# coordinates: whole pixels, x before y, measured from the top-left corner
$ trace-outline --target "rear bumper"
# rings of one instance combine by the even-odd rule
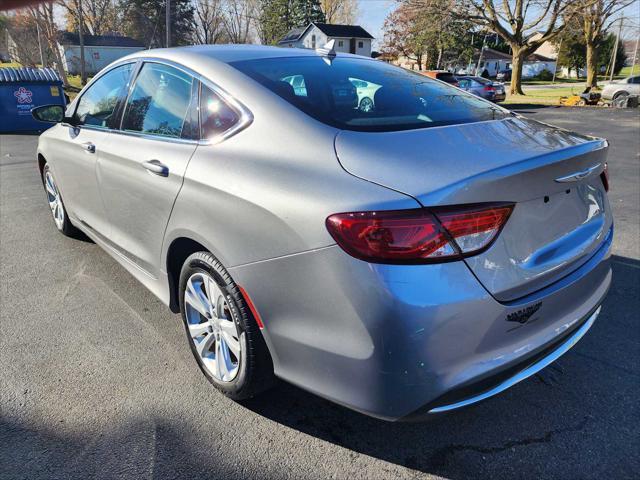
[[[566,277],[537,292],[507,304],[496,301],[480,284],[463,262],[409,266],[369,264],[350,257],[336,246],[230,269],[233,278],[248,291],[265,325],[263,333],[272,355],[276,374],[283,379],[328,399],[369,415],[388,420],[447,411],[473,403],[498,393],[542,368],[563,353],[583,335],[595,319],[594,313],[604,299],[611,281],[610,258],[611,234],[589,261]],[[528,309],[536,310],[525,323],[508,321],[509,315]]]
[[[575,329],[564,335],[550,346],[543,348],[539,354],[525,360],[520,364],[515,366],[505,375],[496,375],[477,385],[475,393],[471,393],[474,387],[465,390],[469,395],[461,395],[457,401],[445,402],[443,398],[424,409],[429,414],[443,413],[469,406],[498,394],[537,373],[558,359],[572,348],[589,330],[598,316],[602,308],[600,305],[594,312],[590,314],[577,325]],[[451,398],[460,391],[464,391],[464,387],[460,387],[457,391],[450,392]]]

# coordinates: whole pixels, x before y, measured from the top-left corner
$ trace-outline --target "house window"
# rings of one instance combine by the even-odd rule
[[[358,44],[358,48],[362,49],[363,47],[364,49],[364,45],[363,41],[359,41]]]
[[[339,42],[338,40],[338,45],[339,47],[343,47],[343,42],[341,39]]]
[[[315,49],[316,47],[316,36],[314,35],[312,35],[312,48]]]

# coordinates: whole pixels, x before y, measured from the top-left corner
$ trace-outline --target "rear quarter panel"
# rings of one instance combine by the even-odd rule
[[[277,96],[265,90],[265,96],[244,102],[254,116],[253,124],[234,136],[218,144],[198,146],[187,168],[182,189],[176,201],[165,236],[164,256],[173,240],[180,237],[192,238],[207,247],[225,266],[230,267],[319,248],[335,243],[325,227],[326,217],[337,212],[379,209],[417,208],[419,203],[407,196],[354,177],[343,170],[337,160],[334,148],[335,129],[322,125],[287,104]]]

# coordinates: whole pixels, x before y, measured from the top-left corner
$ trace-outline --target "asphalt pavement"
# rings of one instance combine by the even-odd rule
[[[640,467],[640,112],[603,109],[538,108],[525,111],[531,118],[610,139],[611,202],[616,220],[612,287],[599,319],[585,338],[558,362],[536,376],[475,407],[424,423],[386,423],[355,413],[286,384],[244,404],[235,403],[218,394],[203,377],[193,360],[179,320],[94,243],[69,239],[57,233],[45,201],[35,161],[36,136],[0,136],[0,479],[183,479],[248,478],[290,479],[519,478],[637,478]]]

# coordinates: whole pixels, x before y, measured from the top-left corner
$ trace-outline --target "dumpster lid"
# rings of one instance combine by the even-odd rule
[[[0,68],[0,84],[21,82],[42,83],[62,83],[62,81],[56,70],[49,68],[41,68],[21,67],[17,68],[13,67]]]

